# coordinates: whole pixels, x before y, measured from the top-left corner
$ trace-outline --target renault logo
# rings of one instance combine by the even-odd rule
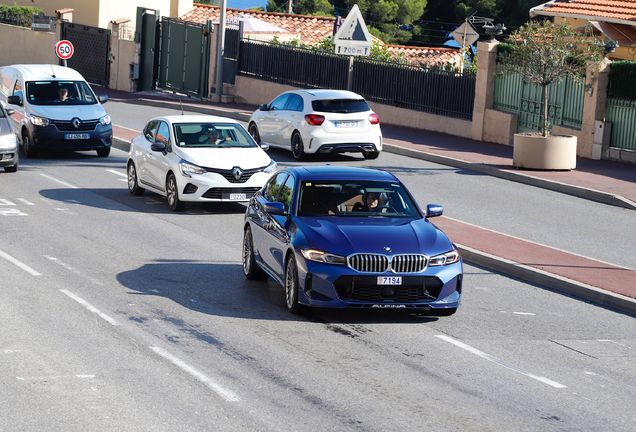
[[[392,250],[392,248],[387,246],[388,247],[385,247],[383,248],[385,252],[390,253]]]
[[[80,127],[81,123],[80,119],[78,118],[74,118],[72,121],[73,126],[74,126],[76,129]]]
[[[236,180],[240,180],[244,172],[241,169],[237,167],[236,167],[232,169],[232,174]]]

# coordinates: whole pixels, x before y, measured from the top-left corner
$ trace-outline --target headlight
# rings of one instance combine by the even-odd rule
[[[432,257],[430,258],[429,262],[429,266],[442,266],[447,265],[458,262],[460,258],[460,253],[456,250],[452,250],[452,251]]]
[[[276,162],[272,160],[270,164],[262,171],[269,174],[276,172],[278,169],[277,164]]]
[[[50,120],[49,119],[36,116],[30,116],[30,119],[31,123],[37,126],[45,127],[49,125],[50,124]]]
[[[100,124],[101,124],[104,126],[111,124],[111,119],[109,115],[107,113],[106,115],[100,118],[99,120]]]
[[[10,135],[6,135],[0,136],[0,149],[7,150],[9,150],[16,149],[18,141],[17,142],[17,137],[14,133]]]
[[[312,261],[329,264],[342,265],[346,265],[346,257],[317,250],[311,249],[301,249],[301,252],[306,259]]]
[[[187,177],[191,177],[194,174],[202,174],[206,173],[206,170],[196,165],[190,163],[184,160],[179,161],[179,166],[181,174]]]

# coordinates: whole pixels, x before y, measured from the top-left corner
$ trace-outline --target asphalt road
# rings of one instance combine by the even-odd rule
[[[22,159],[18,173],[0,173],[0,384],[0,431],[175,431],[410,431],[414,430],[509,431],[632,431],[636,424],[633,402],[636,398],[636,326],[633,318],[466,264],[463,305],[453,317],[434,319],[385,311],[315,311],[307,316],[292,316],[285,311],[283,289],[272,282],[245,281],[240,264],[241,224],[245,207],[239,204],[191,206],[183,213],[170,213],[164,200],[150,192],[135,198],[127,192],[125,178],[126,154],[115,148],[107,159],[88,153],[44,154],[36,160]],[[564,196],[385,153],[376,162],[397,171],[423,205],[431,201],[445,206],[447,216],[515,231],[521,237],[538,216],[506,208],[517,201],[549,202]],[[569,198],[567,204],[551,205],[567,214],[567,208],[619,219],[623,213],[589,201]],[[106,106],[117,124],[144,115],[137,106],[132,110],[110,104]],[[371,165],[359,157],[344,157],[320,163]],[[282,164],[295,164],[288,153],[273,151],[272,156]],[[584,249],[587,238],[572,242]],[[609,260],[614,260],[612,252],[601,252]]]

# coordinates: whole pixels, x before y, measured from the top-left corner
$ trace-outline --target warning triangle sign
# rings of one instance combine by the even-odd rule
[[[337,45],[344,44],[344,45],[360,47],[369,47],[373,45],[373,41],[372,40],[357,4],[355,4],[347,16],[347,17],[332,39],[332,44]]]

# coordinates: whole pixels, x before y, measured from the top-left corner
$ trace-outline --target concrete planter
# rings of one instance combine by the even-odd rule
[[[521,168],[549,170],[571,170],[576,168],[577,142],[577,136],[552,135],[547,137],[519,134],[515,134],[513,144],[513,166]]]

